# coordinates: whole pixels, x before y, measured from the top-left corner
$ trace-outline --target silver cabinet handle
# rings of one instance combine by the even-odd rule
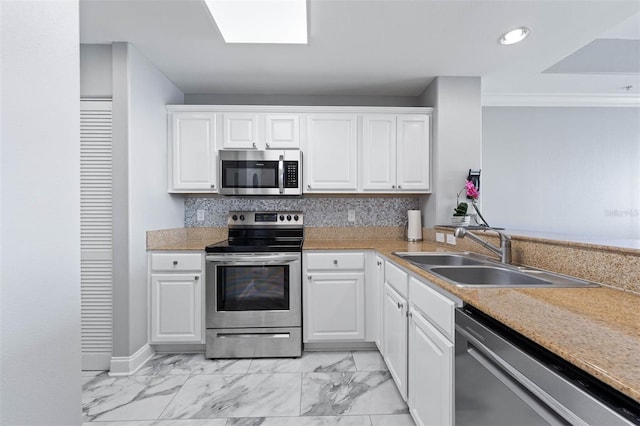
[[[307,185],[307,188],[310,189],[311,189],[311,185]]]
[[[178,261],[176,260],[174,260],[173,263],[174,266],[177,266],[178,265]]]
[[[254,143],[256,142],[252,143],[253,148],[256,148],[256,143]]]
[[[413,314],[412,316],[412,312],[409,312],[408,310],[407,315],[409,318],[412,318]]]
[[[337,265],[338,264],[338,260],[336,259],[334,259],[333,262],[334,265]]]
[[[382,262],[381,261],[377,261],[377,265],[380,266],[382,265]]]
[[[215,188],[215,184],[211,184],[211,188]]]
[[[270,148],[270,143],[266,143],[266,148]]]
[[[398,185],[398,189],[401,189],[403,187],[400,185]]]
[[[397,302],[397,305],[398,309],[402,309],[403,308],[403,304],[401,302]]]
[[[311,277],[313,276],[309,275],[306,277],[310,280],[313,278]]]
[[[199,276],[195,276],[194,278],[196,281],[199,280]]]
[[[392,185],[392,189],[395,189],[396,186],[394,185]]]

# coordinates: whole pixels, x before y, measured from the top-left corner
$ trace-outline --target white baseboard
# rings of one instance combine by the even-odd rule
[[[146,344],[130,357],[111,357],[109,376],[125,376],[132,375],[150,359],[155,353],[149,344]]]

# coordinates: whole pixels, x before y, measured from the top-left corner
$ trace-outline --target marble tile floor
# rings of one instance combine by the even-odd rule
[[[85,372],[83,379],[82,406],[83,426],[155,425],[160,426],[330,426],[414,426],[413,421],[378,351],[359,351],[354,352],[305,352],[301,358],[216,360],[205,359],[203,354],[158,354],[133,375],[126,377],[111,377],[105,372]]]

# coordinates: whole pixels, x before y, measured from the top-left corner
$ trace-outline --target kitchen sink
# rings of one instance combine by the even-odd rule
[[[483,256],[467,253],[402,252],[395,252],[393,254],[459,287],[481,288],[502,287],[511,287],[515,288],[526,287],[538,288],[543,287],[599,287],[598,284],[575,278],[538,269],[499,263]]]
[[[417,266],[425,265],[429,267],[434,266],[460,266],[481,265],[487,263],[484,261],[475,259],[466,254],[440,253],[394,253]]]
[[[488,266],[476,266],[478,267],[455,268],[449,268],[437,267],[431,268],[431,272],[453,282],[457,285],[462,287],[469,286],[496,287],[518,287],[527,286],[525,287],[555,286],[552,282],[531,276],[525,273],[500,267]]]

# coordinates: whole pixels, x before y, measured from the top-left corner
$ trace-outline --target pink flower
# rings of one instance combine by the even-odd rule
[[[472,181],[466,181],[465,188],[466,186],[466,193],[467,197],[472,199],[476,199],[479,197],[479,193],[477,189],[475,187]]]

